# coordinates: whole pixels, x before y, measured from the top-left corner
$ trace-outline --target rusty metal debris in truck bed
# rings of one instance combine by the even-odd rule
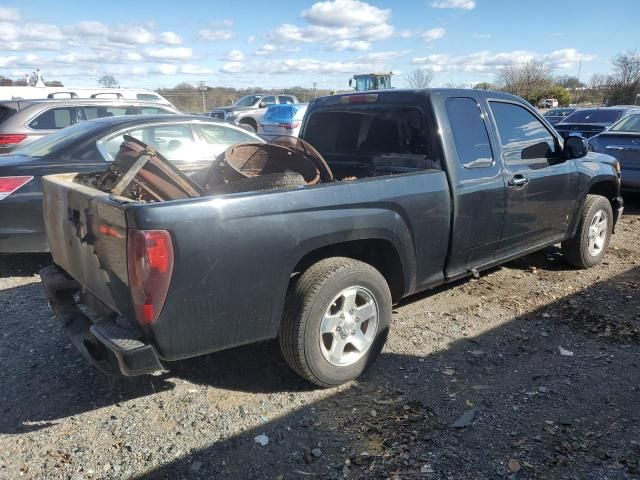
[[[77,182],[86,184],[117,197],[146,202],[164,201],[218,194],[315,184],[322,181],[333,181],[333,176],[330,169],[320,154],[308,142],[292,137],[277,137],[272,144],[246,143],[231,146],[206,169],[188,175],[178,169],[158,152],[136,138],[126,135],[114,161],[105,172],[77,176]]]

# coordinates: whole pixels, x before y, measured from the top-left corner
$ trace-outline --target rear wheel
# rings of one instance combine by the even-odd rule
[[[392,299],[386,280],[374,267],[362,262],[344,257],[334,257],[317,262],[293,281],[287,296],[282,326],[279,338],[283,356],[292,369],[310,382],[323,387],[335,386],[356,378],[376,359],[383,347],[387,337],[391,313]]]
[[[610,202],[604,197],[597,195],[588,195],[583,206],[576,234],[573,238],[562,242],[562,252],[566,260],[571,264],[580,268],[588,268],[596,265],[601,262],[611,237],[614,219]]]
[[[245,120],[241,120],[240,122],[240,126],[248,130],[253,132],[257,132],[257,126],[256,122],[252,119],[249,119]]]

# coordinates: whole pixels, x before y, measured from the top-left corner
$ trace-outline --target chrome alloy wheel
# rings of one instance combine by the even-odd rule
[[[378,319],[379,313],[377,304],[372,294],[368,289],[358,286],[352,286],[344,289],[336,296],[327,309],[320,325],[320,348],[325,359],[334,366],[347,366],[355,363],[364,355],[371,346],[376,336],[378,325]]]
[[[588,233],[588,248],[591,256],[598,256],[602,251],[606,243],[608,232],[608,222],[607,213],[603,210],[598,210],[595,214],[590,225]]]

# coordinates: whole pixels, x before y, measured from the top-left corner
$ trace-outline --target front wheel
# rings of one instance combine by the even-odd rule
[[[576,234],[573,238],[562,242],[562,254],[570,264],[580,268],[588,268],[596,265],[601,262],[611,237],[614,219],[610,202],[604,197],[597,195],[588,195],[584,203]]]
[[[363,262],[343,257],[334,257],[317,262],[295,279],[288,292],[279,340],[283,356],[291,368],[310,382],[323,387],[335,386],[357,378],[377,358],[383,347],[387,337],[391,315],[392,298],[386,280],[375,268]]]

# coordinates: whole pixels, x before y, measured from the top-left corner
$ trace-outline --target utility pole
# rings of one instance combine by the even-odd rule
[[[313,82],[313,86],[314,94],[314,98],[317,98],[317,83],[315,82]]]
[[[580,58],[579,64],[576,87],[574,98],[574,103],[577,103],[578,89],[580,84],[581,64],[581,60]]]
[[[208,89],[208,88],[205,81],[201,81],[197,83],[202,96],[202,113],[206,113],[205,93]]]

